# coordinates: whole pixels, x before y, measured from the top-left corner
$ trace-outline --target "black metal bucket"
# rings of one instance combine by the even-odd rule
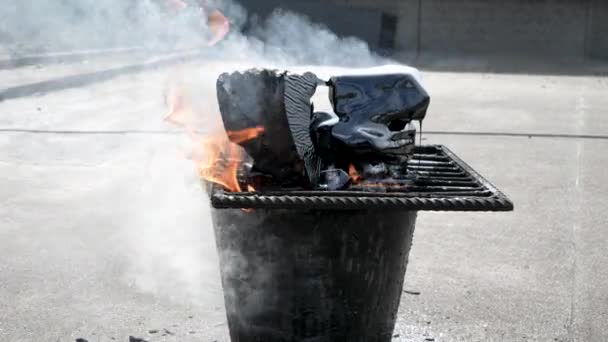
[[[224,293],[232,342],[264,342],[287,341],[326,342],[382,342],[391,340],[400,299],[417,214],[419,210],[474,211],[512,211],[514,205],[505,195],[444,146],[418,146],[413,159],[408,162],[408,173],[413,174],[413,183],[404,188],[386,188],[382,193],[355,188],[339,191],[318,191],[292,189],[245,192],[228,192],[215,185],[209,186],[217,246],[219,252]],[[256,208],[251,211],[244,211],[237,208]]]
[[[400,210],[365,210],[347,211],[260,209],[248,212],[238,209],[213,209],[213,219],[220,264],[231,342],[260,342],[291,341],[324,342],[382,342],[391,340],[401,295],[417,212]]]

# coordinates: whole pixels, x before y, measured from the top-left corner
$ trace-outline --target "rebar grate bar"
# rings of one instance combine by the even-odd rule
[[[234,193],[223,190],[220,186],[210,185],[211,205],[216,208],[295,209],[340,210],[385,209],[446,211],[513,211],[513,203],[501,192],[447,148],[441,145],[418,146],[414,157],[408,164],[408,182],[389,186],[375,186],[368,184],[351,185],[348,189],[336,191],[289,189]]]

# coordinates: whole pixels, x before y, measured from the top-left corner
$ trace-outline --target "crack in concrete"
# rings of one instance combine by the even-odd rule
[[[581,208],[581,184],[580,180],[581,176],[581,161],[583,158],[583,141],[577,142],[576,165],[575,190],[574,198],[575,204],[574,219],[575,221],[572,226],[572,238],[571,242],[573,257],[572,264],[570,298],[570,307],[567,330],[569,340],[574,341],[576,332],[574,330],[576,311],[576,302],[578,278],[578,253],[577,234],[580,227],[578,215]],[[580,132],[584,129],[586,109],[587,109],[584,95],[586,90],[584,86],[580,86],[575,111],[578,117],[576,131]]]
[[[77,135],[124,135],[129,134],[152,135],[182,135],[183,131],[171,130],[156,130],[134,129],[110,130],[65,130],[43,129],[17,128],[0,128],[0,133],[16,133],[39,134]],[[577,139],[589,139],[608,140],[608,135],[571,134],[549,133],[536,133],[514,132],[492,132],[460,131],[426,131],[425,129],[424,134],[435,135],[451,135],[474,136],[518,137],[537,138],[554,138]]]

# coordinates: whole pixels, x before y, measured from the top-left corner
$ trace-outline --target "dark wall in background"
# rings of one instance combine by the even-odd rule
[[[247,9],[251,21],[251,16],[257,16],[261,21],[269,16],[274,10],[279,8],[303,14],[316,23],[321,23],[335,33],[341,36],[355,36],[365,41],[373,48],[377,48],[380,44],[382,11],[378,9],[373,9],[350,7],[338,4],[333,4],[326,1],[318,1],[310,0],[306,1],[294,0],[242,0],[240,4]]]
[[[268,13],[275,7],[287,8],[310,16],[313,21],[322,22],[342,36],[354,35],[361,38],[374,47],[392,48],[399,52],[473,56],[496,55],[569,57],[608,57],[608,0],[325,0],[241,0],[248,9],[260,13]]]
[[[589,31],[587,43],[588,55],[595,57],[603,57],[608,58],[608,1],[604,0],[593,0],[593,4],[590,8],[589,17]]]
[[[563,54],[574,55],[583,53],[585,45],[586,15],[586,1],[560,0],[472,0],[468,1],[426,0],[422,2],[421,16],[421,49],[426,52],[469,54]]]

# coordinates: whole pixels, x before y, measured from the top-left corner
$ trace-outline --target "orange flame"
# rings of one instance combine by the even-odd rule
[[[257,127],[251,128],[238,131],[228,131],[227,133],[228,137],[232,142],[236,143],[240,143],[248,141],[256,138],[264,131],[264,127],[259,126]]]
[[[228,131],[228,136],[237,136],[237,140],[229,140],[224,136],[220,134],[203,139],[199,147],[208,154],[207,158],[197,161],[199,174],[204,180],[221,185],[228,190],[232,192],[241,192],[242,190],[238,180],[238,170],[244,158],[244,152],[242,148],[231,141],[235,141],[236,143],[243,142],[256,138],[264,131],[263,127],[255,127],[237,131]]]
[[[211,32],[213,36],[208,43],[209,46],[213,46],[226,37],[230,30],[230,22],[221,12],[217,10],[213,10],[208,16],[207,21]]]
[[[196,164],[198,174],[205,180],[222,186],[227,190],[233,192],[242,192],[238,179],[238,170],[245,156],[244,150],[236,144],[254,139],[264,132],[264,127],[256,127],[235,131],[222,132],[211,134],[204,134],[199,132],[193,127],[191,119],[197,114],[187,93],[183,89],[177,81],[170,84],[166,99],[169,111],[164,120],[184,129],[196,144],[190,156]],[[248,189],[254,187],[248,186]]]
[[[230,21],[222,12],[216,9],[213,10],[209,13],[205,13],[204,5],[199,3],[198,8],[199,12],[204,15],[202,19],[206,21],[208,27],[211,35],[207,44],[209,46],[213,46],[225,38],[230,31]],[[183,0],[166,0],[166,4],[172,11],[176,12],[187,10],[193,7]]]

